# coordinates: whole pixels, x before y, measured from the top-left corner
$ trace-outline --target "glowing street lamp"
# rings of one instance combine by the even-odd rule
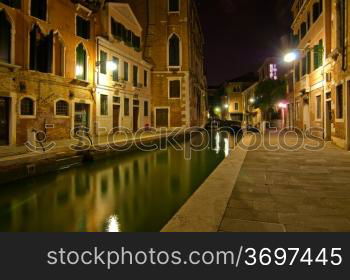
[[[256,100],[255,101],[255,97],[254,99],[253,97],[249,99],[250,104],[254,104]]]
[[[228,103],[227,105],[226,103],[224,106],[225,109],[228,109],[229,107]]]
[[[287,108],[287,104],[286,104],[282,102],[281,101],[278,105],[279,108],[282,109],[286,109]]]
[[[284,57],[284,61],[287,63],[291,63],[295,61],[295,59],[296,61],[298,57],[298,53],[295,51],[294,51],[287,53]]]
[[[118,63],[114,61],[99,61],[97,62],[96,63],[96,67],[101,67],[101,65],[105,63],[106,65],[107,72],[108,71],[116,71],[118,68]]]

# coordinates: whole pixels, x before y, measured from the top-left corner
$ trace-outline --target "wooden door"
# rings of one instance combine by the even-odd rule
[[[138,129],[139,112],[139,107],[134,107],[133,110],[133,130],[135,133]]]
[[[1,97],[0,98],[0,146],[8,145],[9,143],[9,119],[10,105],[9,98]]]
[[[164,127],[169,127],[169,109],[165,108],[158,108],[160,109],[156,109],[156,126],[157,128]]]
[[[119,125],[120,113],[120,105],[113,105],[113,129],[116,130],[119,128],[120,124]]]

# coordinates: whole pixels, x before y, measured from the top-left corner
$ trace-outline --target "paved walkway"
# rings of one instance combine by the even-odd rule
[[[304,148],[296,151],[269,151],[261,147],[255,151],[249,151],[243,164],[219,230],[226,232],[311,232],[326,231],[338,232],[345,231],[350,233],[350,152],[344,151],[327,142],[325,149],[318,151],[310,151]],[[286,140],[288,144],[296,143],[296,137],[288,136]],[[273,134],[271,143],[276,144],[280,138]],[[305,143],[315,145],[314,141],[309,140]]]

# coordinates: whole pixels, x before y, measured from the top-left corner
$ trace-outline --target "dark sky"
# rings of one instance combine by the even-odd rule
[[[265,58],[271,56],[279,56],[281,52],[280,38],[285,34],[289,33],[291,23],[290,12],[290,8],[292,0],[199,0],[199,11],[205,39],[205,55],[208,83],[210,85],[218,85],[225,81],[236,77],[251,71],[256,71]]]

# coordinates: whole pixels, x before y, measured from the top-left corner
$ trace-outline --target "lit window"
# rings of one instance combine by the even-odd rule
[[[87,56],[86,51],[83,45],[84,44],[79,44],[79,45],[76,50],[76,78],[82,80],[86,80],[87,78]]]
[[[116,67],[116,68],[113,72],[113,81],[118,81],[119,79],[119,59],[115,57],[113,57],[113,62],[115,63]]]
[[[69,109],[68,102],[62,100],[57,102],[56,103],[56,115],[61,116],[68,116],[69,114]]]

